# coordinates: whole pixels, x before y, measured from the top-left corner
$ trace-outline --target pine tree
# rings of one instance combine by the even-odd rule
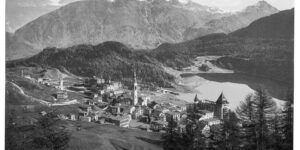
[[[255,128],[255,111],[254,107],[253,94],[248,94],[245,99],[236,110],[237,113],[242,122],[243,126],[240,130],[240,136],[243,141],[244,139],[244,145],[246,145],[245,149],[247,149],[251,150],[255,148],[257,142]]]
[[[238,107],[236,111],[239,115],[242,120],[248,122],[252,122],[254,120],[255,110],[254,112],[254,107],[253,94],[248,94],[246,97],[244,102],[241,102],[240,106]]]
[[[257,149],[260,150],[265,150],[266,148],[266,144],[268,140],[268,136],[269,132],[268,123],[270,121],[276,110],[276,104],[271,98],[265,90],[261,88],[260,88],[258,89],[257,89],[253,98],[254,102],[255,114],[255,121],[256,127],[255,125],[256,130],[257,144]]]
[[[239,147],[239,134],[240,130],[238,124],[239,124],[239,120],[236,115],[235,113],[230,111],[228,115],[228,119],[225,119],[223,125],[223,135],[225,136],[224,139],[224,144],[226,149],[231,150],[238,149]]]
[[[271,127],[271,131],[272,129],[268,145],[268,149],[280,150],[283,149],[283,143],[284,145],[283,141],[282,128],[282,120],[283,122],[281,115],[282,117],[282,113],[280,112],[276,112],[275,115],[272,120],[270,125]]]
[[[283,125],[284,123],[283,131],[285,139],[284,142],[284,149],[288,150],[292,150],[293,148],[293,110],[293,97],[292,92],[288,92],[287,97],[287,102],[285,104],[283,114],[284,114]]]
[[[164,149],[168,150],[172,150],[181,149],[181,145],[179,144],[180,142],[180,137],[179,133],[176,132],[177,122],[174,121],[172,117],[171,119],[168,123],[167,131],[165,135],[163,137],[163,141],[164,139],[163,145]]]

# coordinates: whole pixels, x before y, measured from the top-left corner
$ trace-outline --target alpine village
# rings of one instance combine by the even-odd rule
[[[5,117],[5,149],[10,150],[164,150],[293,150],[293,117],[294,17],[294,9],[279,10],[264,0],[235,12],[227,12],[220,9],[203,5],[190,0],[186,2],[175,0],[73,0],[63,5],[53,5],[46,14],[35,11],[39,16],[17,27],[6,23]],[[21,4],[13,5],[18,13]],[[25,12],[34,10],[21,10]]]

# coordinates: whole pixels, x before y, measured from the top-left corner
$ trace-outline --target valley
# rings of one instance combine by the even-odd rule
[[[219,147],[228,142],[227,133],[234,139],[235,148],[227,145],[226,149],[243,149],[245,145],[252,149],[257,143],[257,132],[271,128],[267,135],[274,135],[276,128],[264,122],[271,120],[275,124],[284,117],[291,114],[293,96],[294,72],[294,9],[279,11],[265,1],[260,1],[239,11],[232,13],[223,12],[219,9],[201,5],[190,1],[182,3],[177,0],[112,0],[90,0],[71,3],[31,21],[13,33],[6,32],[6,74],[5,91],[7,147],[19,149],[100,149],[106,150],[159,149],[206,149]],[[252,143],[247,140],[250,136],[256,140]],[[241,138],[247,139],[243,142],[236,140]]]

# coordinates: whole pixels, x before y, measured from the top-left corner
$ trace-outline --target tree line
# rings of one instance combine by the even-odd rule
[[[241,150],[239,149],[248,150],[293,150],[293,95],[288,92],[284,106],[282,108],[278,108],[276,104],[269,95],[265,89],[259,88],[254,94],[250,94],[245,97],[245,99],[235,111],[229,111],[225,118],[223,119],[221,124],[210,126],[209,133],[203,133],[203,126],[200,121],[194,120],[188,121],[186,125],[186,132],[178,132],[177,128],[178,126],[177,122],[172,121],[168,124],[167,131],[163,136],[163,147],[167,150]]]

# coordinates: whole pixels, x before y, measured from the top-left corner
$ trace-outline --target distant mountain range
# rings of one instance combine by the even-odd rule
[[[213,29],[215,33],[223,32],[225,33],[229,33],[236,30],[246,26],[250,23],[259,18],[278,12],[278,10],[269,4],[265,1],[259,1],[258,3],[252,6],[247,7],[241,11],[237,12],[234,14],[227,16],[225,16],[219,19],[214,19],[204,24],[208,27]]]
[[[26,57],[36,54],[46,47],[67,47],[79,44],[96,44],[107,41],[117,41],[135,49],[151,49],[156,47],[165,42],[171,43],[175,43],[193,39],[197,37],[213,33],[222,32],[228,33],[246,26],[256,19],[276,13],[278,10],[267,3],[263,1],[257,3],[256,5],[250,6],[241,11],[233,13],[226,13],[216,8],[204,6],[191,2],[185,4],[181,3],[176,0],[151,0],[144,1],[134,0],[115,0],[114,2],[106,0],[91,0],[87,1],[80,1],[71,3],[34,20],[17,30],[13,35],[7,36],[8,40],[6,48],[6,59],[8,60]]]
[[[43,65],[58,68],[62,66],[76,75],[91,76],[95,75],[100,76],[108,75],[116,79],[132,76],[132,63],[140,67],[139,76],[143,81],[156,83],[161,86],[170,84],[166,83],[174,79],[166,74],[161,66],[162,65],[178,69],[192,65],[192,61],[196,56],[211,55],[223,56],[214,63],[221,67],[231,69],[243,73],[255,76],[265,77],[269,79],[273,79],[291,85],[293,85],[294,41],[291,35],[281,36],[284,31],[289,30],[288,32],[293,33],[295,28],[291,28],[293,21],[294,9],[291,10],[283,11],[268,17],[263,18],[243,29],[229,34],[214,34],[208,35],[191,40],[175,44],[165,43],[154,49],[145,51],[139,50],[134,50],[118,42],[107,42],[95,46],[87,45],[78,45],[63,49],[61,48],[49,48],[45,49],[39,54],[29,58],[16,61],[8,61],[8,67],[23,65]],[[280,20],[290,20],[285,18],[293,19],[280,25],[271,23],[273,19]],[[265,28],[273,29],[273,37],[269,37],[269,30],[260,30]],[[261,32],[253,38],[252,33]]]

